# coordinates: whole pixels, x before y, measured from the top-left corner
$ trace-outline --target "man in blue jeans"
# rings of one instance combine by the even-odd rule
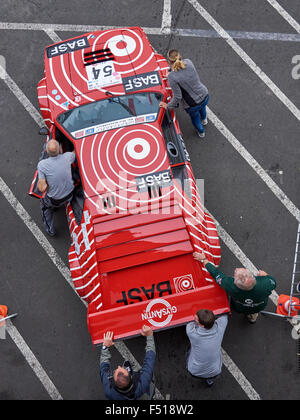
[[[168,60],[171,66],[171,71],[168,75],[168,80],[173,92],[173,97],[169,103],[161,102],[159,105],[165,109],[172,109],[177,107],[181,102],[186,112],[190,115],[193,124],[200,138],[204,138],[205,134],[204,126],[207,125],[207,121],[206,106],[209,100],[208,90],[205,85],[201,83],[199,76],[191,60],[187,59],[183,60],[180,54],[177,50],[172,50],[168,52]]]

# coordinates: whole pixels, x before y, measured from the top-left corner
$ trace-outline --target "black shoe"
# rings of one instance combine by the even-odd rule
[[[214,378],[208,378],[206,379],[205,380],[205,381],[208,387],[212,387],[214,383]]]
[[[51,230],[47,231],[46,231],[48,235],[52,237],[56,235],[56,231],[55,230],[49,231]]]

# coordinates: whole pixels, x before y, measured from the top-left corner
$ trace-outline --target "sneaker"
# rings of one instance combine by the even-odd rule
[[[257,317],[258,317],[258,313],[256,313],[252,314],[246,315],[247,320],[252,324],[256,323]]]
[[[200,138],[204,138],[205,136],[205,132],[201,133],[202,132],[197,131],[197,133]]]
[[[208,122],[207,118],[203,120],[202,121],[202,125],[204,126],[208,124]]]

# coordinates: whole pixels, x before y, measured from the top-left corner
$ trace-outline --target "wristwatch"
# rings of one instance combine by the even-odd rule
[[[205,258],[203,259],[201,259],[200,262],[202,263],[207,259]]]
[[[106,350],[108,347],[103,344],[102,349],[102,350]]]

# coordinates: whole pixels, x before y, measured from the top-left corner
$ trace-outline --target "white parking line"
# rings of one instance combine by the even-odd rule
[[[119,29],[124,27],[116,26],[107,26],[85,25],[52,24],[23,23],[4,22],[0,22],[0,30],[24,30],[35,31],[56,32],[54,31],[62,32],[66,31],[71,32],[79,32],[83,33],[103,30],[108,29]],[[234,39],[246,39],[261,41],[300,42],[300,38],[298,34],[259,32],[239,31],[229,30],[226,32]],[[214,30],[191,29],[183,28],[172,28],[167,25],[165,30],[163,31],[162,27],[160,28],[143,27],[144,32],[149,35],[164,35],[169,34],[187,37],[210,38],[222,38],[222,36]]]
[[[298,32],[299,35],[300,33],[300,25],[284,8],[275,0],[267,0],[270,5],[275,8],[280,15]]]
[[[224,30],[221,26],[200,4],[197,0],[187,0],[195,9],[215,30],[240,57],[252,70],[267,86],[300,122],[300,111],[290,100],[277,86],[261,69],[249,56],[233,39],[228,32]]]
[[[13,80],[8,74],[5,69],[1,66],[0,62],[1,74],[5,76],[4,77],[3,79],[6,84],[11,91],[16,97],[26,110],[40,127],[44,125],[43,119],[40,114],[21,90]]]
[[[6,330],[32,369],[42,384],[52,400],[63,400],[63,399],[59,392],[33,353],[20,334],[17,329],[9,319],[6,323]]]
[[[163,14],[162,19],[161,31],[165,34],[170,33],[172,19],[171,10],[171,0],[164,0]]]
[[[220,120],[212,110],[207,107],[207,112],[209,120],[211,121],[220,132],[229,142],[246,161],[274,194],[293,216],[299,221],[300,215],[300,211],[281,189],[266,172],[261,166],[254,158],[237,139],[224,124]]]
[[[223,362],[226,367],[234,377],[241,387],[245,392],[250,400],[261,400],[261,398],[257,392],[255,391],[250,383],[242,373],[236,366],[225,351],[222,348],[222,352]]]

